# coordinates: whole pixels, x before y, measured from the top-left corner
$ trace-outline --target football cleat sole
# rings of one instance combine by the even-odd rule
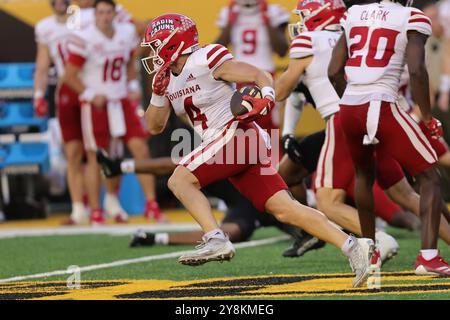
[[[221,262],[226,261],[230,261],[235,255],[234,251],[229,253],[221,254],[220,254],[216,256],[204,257],[198,258],[194,258],[186,257],[188,258],[179,257],[178,262],[184,265],[195,266],[199,266],[209,262],[216,261]]]

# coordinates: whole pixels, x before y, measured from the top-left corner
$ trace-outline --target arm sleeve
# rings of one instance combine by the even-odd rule
[[[297,124],[302,114],[304,105],[306,101],[306,99],[303,93],[294,92],[291,93],[286,102],[285,109],[282,135],[294,134]]]
[[[313,54],[313,46],[312,39],[309,35],[305,34],[302,34],[294,39],[291,44],[290,49],[289,55],[291,59],[299,59],[314,55]]]
[[[407,30],[410,31],[417,31],[428,36],[432,35],[432,26],[430,18],[429,18],[421,11],[417,9],[412,9],[410,15],[407,26]]]
[[[216,45],[208,45],[205,49],[205,53],[206,57],[205,58],[206,64],[211,71],[212,72],[213,72],[222,64],[226,61],[229,60],[233,59],[233,55],[229,52],[227,48],[219,44],[214,44]]]

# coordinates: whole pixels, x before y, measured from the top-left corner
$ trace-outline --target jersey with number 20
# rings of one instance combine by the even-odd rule
[[[396,3],[383,1],[379,3],[375,3],[367,5],[354,5],[348,11],[342,22],[345,33],[348,49],[348,58],[345,69],[348,85],[342,100],[342,104],[362,104],[372,100],[381,100],[389,102],[397,101],[401,75],[405,64],[405,54],[408,41],[408,31],[416,31],[427,36],[431,35],[431,21],[420,9],[405,7]]]

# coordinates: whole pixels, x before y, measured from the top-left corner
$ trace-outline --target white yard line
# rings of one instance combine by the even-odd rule
[[[52,236],[61,235],[99,234],[116,235],[129,235],[133,233],[138,229],[143,229],[146,231],[155,233],[164,231],[168,232],[179,231],[187,231],[200,230],[198,224],[190,223],[180,223],[176,224],[170,223],[172,224],[147,224],[123,225],[101,226],[97,227],[87,226],[70,226],[64,227],[65,226],[35,228],[22,228],[0,229],[0,239],[8,238],[21,237]]]
[[[190,251],[179,251],[170,253],[148,256],[138,258],[113,261],[113,262],[80,267],[79,271],[82,272],[97,270],[145,262],[160,260],[171,258],[175,258]],[[73,274],[73,269],[69,270],[58,270],[50,272],[41,273],[29,275],[19,276],[4,279],[0,279],[0,283],[12,282],[33,279],[41,278],[45,278],[53,276],[69,274]],[[260,240],[256,240],[240,243],[235,245],[236,248],[245,248],[261,246],[276,243],[291,238],[287,235],[281,235],[283,236],[278,236]]]

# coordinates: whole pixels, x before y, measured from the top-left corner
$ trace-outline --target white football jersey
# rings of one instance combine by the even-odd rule
[[[67,47],[68,42],[72,31],[67,27],[65,23],[58,23],[56,16],[50,16],[45,18],[38,22],[35,28],[35,38],[37,43],[43,44],[47,46],[51,57],[56,67],[57,72],[60,77],[64,72],[64,67],[67,61],[69,55]]]
[[[201,136],[203,141],[208,141],[216,136],[218,132],[222,129],[234,118],[231,112],[230,106],[231,98],[234,92],[233,84],[223,81],[214,79],[213,73],[223,62],[234,58],[224,46],[216,44],[210,44],[190,54],[182,71],[178,76],[171,74],[166,96],[169,100],[174,110],[177,115],[187,114],[196,132]]]
[[[333,49],[342,32],[324,31],[314,31],[303,33],[292,41],[290,49],[290,59],[300,59],[313,55],[313,59],[308,67],[307,67],[303,76],[303,81],[309,90],[316,105],[316,109],[324,119],[339,111],[339,103],[340,99],[328,78],[328,68],[331,58]]]
[[[273,60],[273,53],[268,33],[265,27],[261,13],[258,12],[254,14],[239,14],[237,19],[231,31],[231,44],[233,48],[233,54],[236,60],[245,62],[272,73],[276,70]],[[284,9],[277,5],[269,5],[267,14],[270,20],[270,24],[274,27],[289,23],[290,19],[290,14]],[[224,7],[220,12],[216,25],[220,28],[224,28],[228,23],[228,19],[229,7]]]
[[[126,22],[121,24],[115,24],[115,33],[113,38],[108,38],[93,24],[84,29],[74,33],[69,44],[69,50],[71,54],[70,61],[78,63],[82,66],[81,73],[81,80],[86,87],[91,89],[97,94],[104,95],[112,100],[119,99],[127,96],[127,64],[130,59],[134,49],[138,46],[139,40],[134,25]]]
[[[354,5],[348,11],[342,22],[345,32],[349,54],[345,70],[348,84],[342,102],[344,104],[362,104],[372,100],[381,100],[389,102],[397,101],[401,75],[404,69],[406,47],[408,42],[407,31],[416,31],[426,35],[431,35],[431,21],[420,9],[405,7],[396,3],[383,1],[380,3],[375,3],[367,5]]]
[[[446,38],[450,39],[450,0],[445,0],[447,1],[442,1],[439,6],[439,19],[442,26],[443,27]]]

